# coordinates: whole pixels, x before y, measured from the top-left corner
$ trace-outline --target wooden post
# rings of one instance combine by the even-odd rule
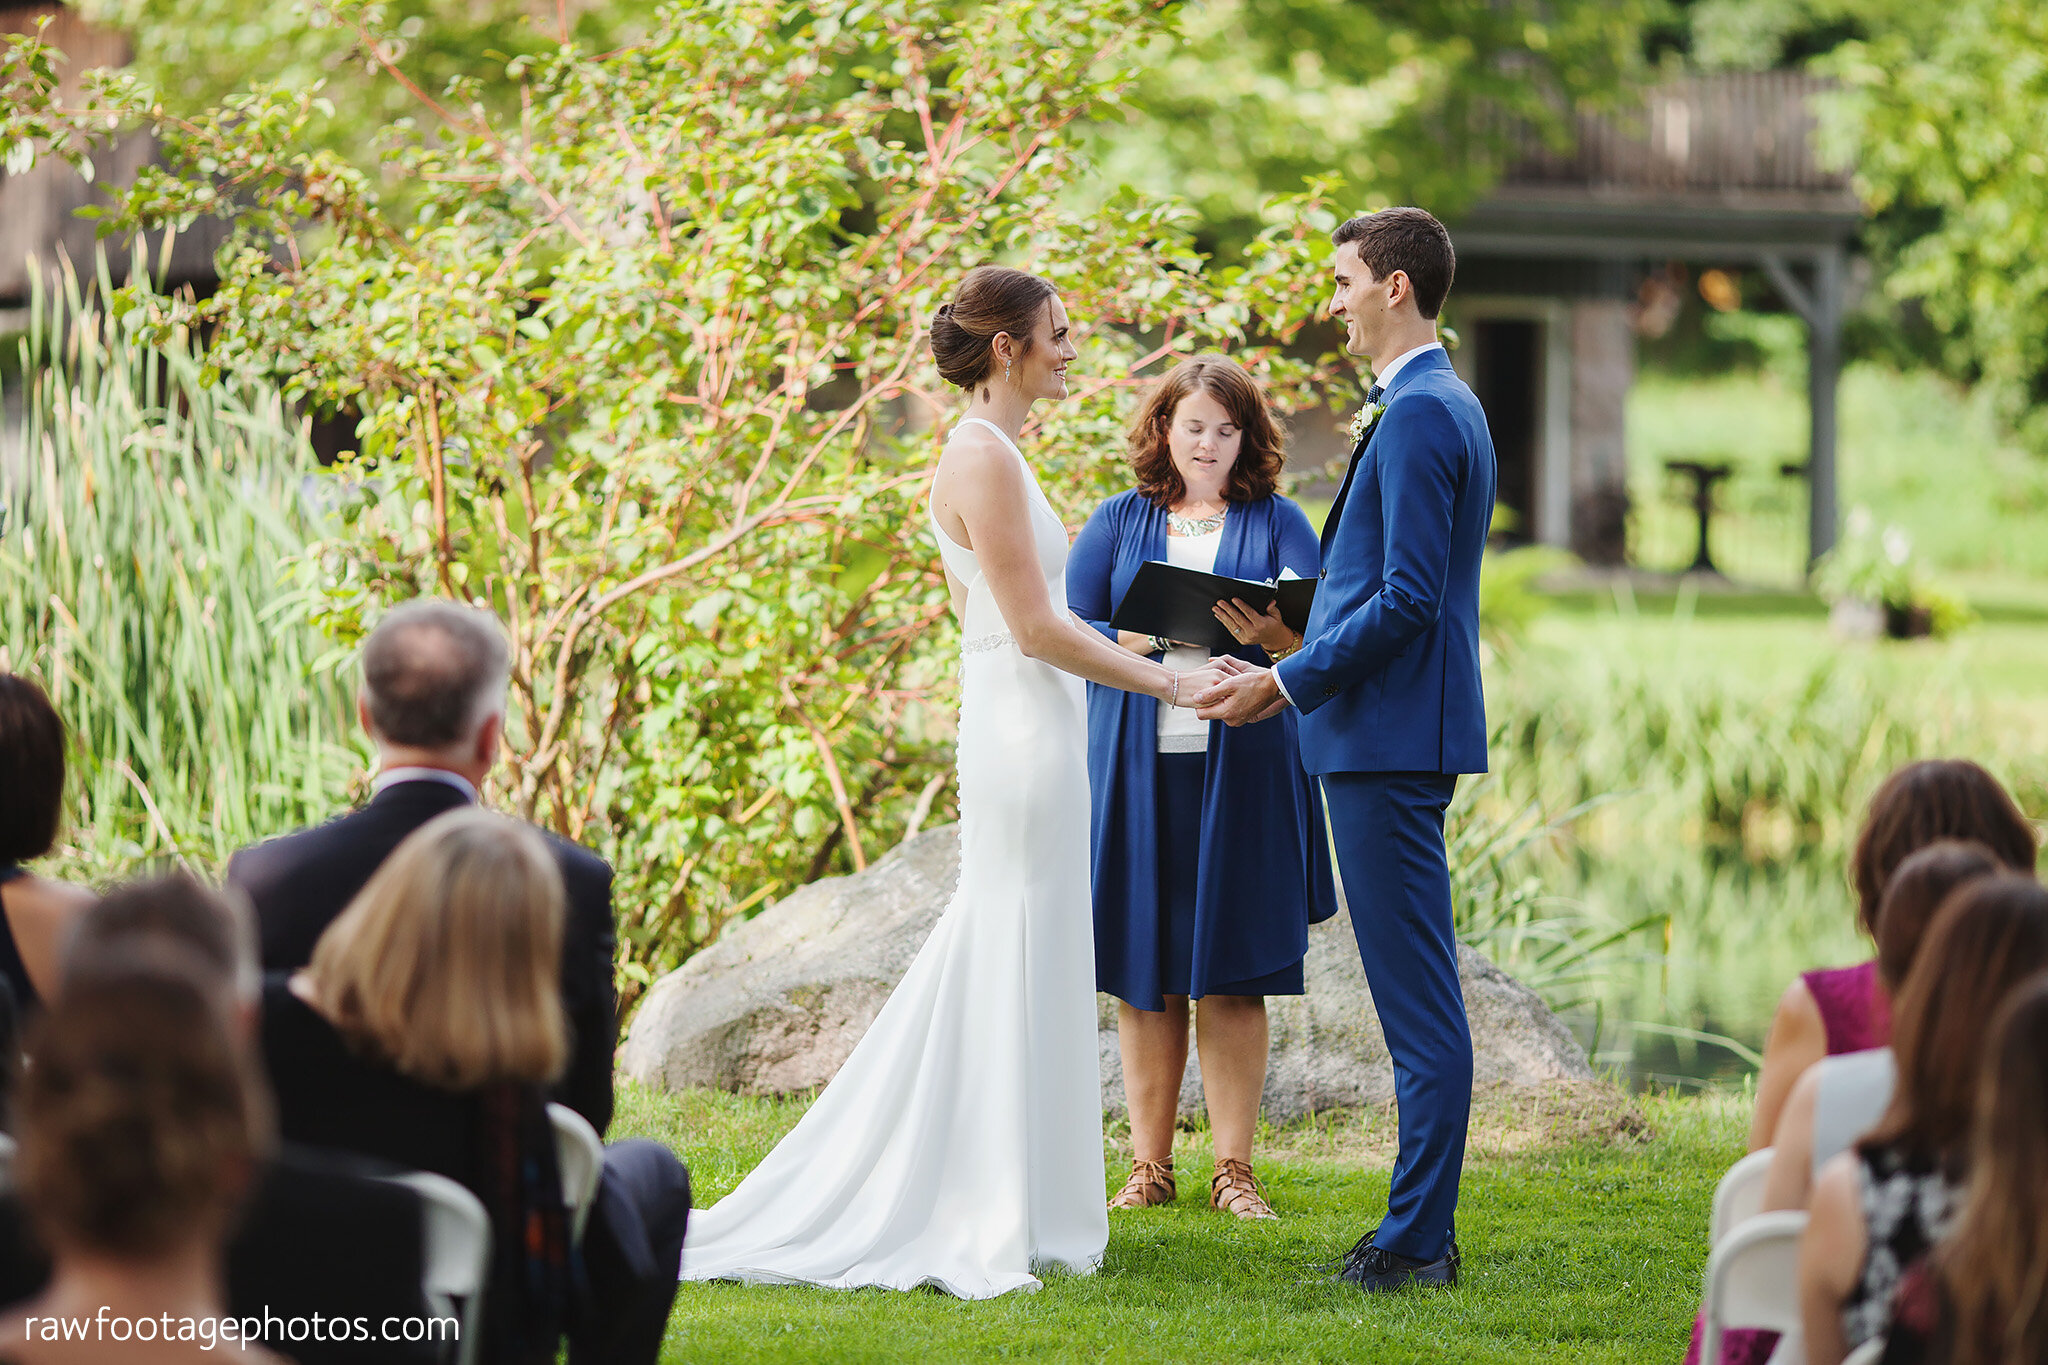
[[[1846,265],[1843,248],[1832,244],[1820,250],[1812,260],[1812,288],[1803,284],[1780,256],[1766,256],[1762,262],[1781,296],[1807,324],[1809,348],[1809,401],[1810,423],[1808,474],[1810,493],[1809,518],[1809,569],[1835,545],[1839,522],[1836,458],[1838,384],[1842,360],[1841,337],[1844,308]]]
[[[1571,305],[1571,495],[1570,542],[1572,550],[1589,565],[1618,566],[1626,562],[1629,503],[1626,452],[1626,400],[1634,375],[1634,338],[1625,301],[1608,297],[1576,301]]]
[[[1809,320],[1810,484],[1809,535],[1809,568],[1835,546],[1839,524],[1836,457],[1838,384],[1842,360],[1841,336],[1843,319],[1845,265],[1841,248],[1832,246],[1814,262],[1816,316]]]

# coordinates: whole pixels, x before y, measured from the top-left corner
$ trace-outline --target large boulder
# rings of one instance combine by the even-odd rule
[[[944,909],[958,878],[958,829],[948,825],[907,841],[861,874],[812,883],[745,922],[730,925],[714,944],[654,984],[635,1017],[621,1056],[621,1070],[638,1081],[673,1088],[700,1086],[760,1095],[781,1095],[819,1087],[832,1077],[865,1031]],[[1311,1112],[1386,1103],[1394,1097],[1392,1067],[1346,915],[1312,928],[1305,968],[1307,995],[1270,1000],[1272,1048],[1265,1093],[1265,1114],[1279,1122]],[[1476,1088],[1532,1089],[1593,1078],[1585,1052],[1540,998],[1477,953],[1460,946],[1460,970],[1475,1049]],[[1113,998],[1098,997],[1104,1106],[1121,1113],[1124,1101]],[[1180,1101],[1185,1112],[1200,1111],[1199,1070],[1193,1056]]]

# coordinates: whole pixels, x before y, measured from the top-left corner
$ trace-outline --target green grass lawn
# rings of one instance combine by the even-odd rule
[[[1093,1277],[1051,1277],[1042,1292],[968,1304],[938,1294],[683,1284],[663,1361],[731,1365],[753,1362],[978,1362],[996,1360],[1083,1362],[1673,1362],[1682,1357],[1697,1294],[1711,1191],[1722,1170],[1739,1155],[1746,1105],[1738,1094],[1642,1098],[1647,1130],[1631,1136],[1609,1123],[1524,1147],[1479,1135],[1465,1175],[1459,1221],[1465,1280],[1455,1291],[1368,1297],[1331,1281],[1325,1268],[1379,1213],[1388,1187],[1383,1121],[1293,1126],[1267,1135],[1260,1166],[1282,1222],[1247,1226],[1206,1209],[1207,1134],[1184,1133],[1177,1154],[1182,1198],[1171,1208],[1113,1215],[1105,1266]],[[677,1096],[628,1091],[613,1136],[650,1135],[669,1142],[688,1158],[702,1203],[730,1189],[800,1114],[803,1105],[696,1092]],[[1128,1154],[1111,1152],[1112,1185]]]

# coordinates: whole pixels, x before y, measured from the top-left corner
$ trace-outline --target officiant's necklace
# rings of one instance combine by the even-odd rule
[[[1208,535],[1220,529],[1226,519],[1228,506],[1212,515],[1200,518],[1187,518],[1169,511],[1168,517],[1170,534],[1180,538],[1194,538]]]

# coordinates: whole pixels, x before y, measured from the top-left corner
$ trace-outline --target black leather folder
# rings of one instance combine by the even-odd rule
[[[1304,630],[1318,580],[1314,579],[1284,579],[1275,583],[1242,579],[1175,566],[1162,560],[1143,563],[1110,619],[1113,628],[1208,648],[1213,652],[1227,652],[1240,646],[1213,613],[1215,603],[1235,598],[1260,612],[1278,599],[1283,620],[1297,632]]]

